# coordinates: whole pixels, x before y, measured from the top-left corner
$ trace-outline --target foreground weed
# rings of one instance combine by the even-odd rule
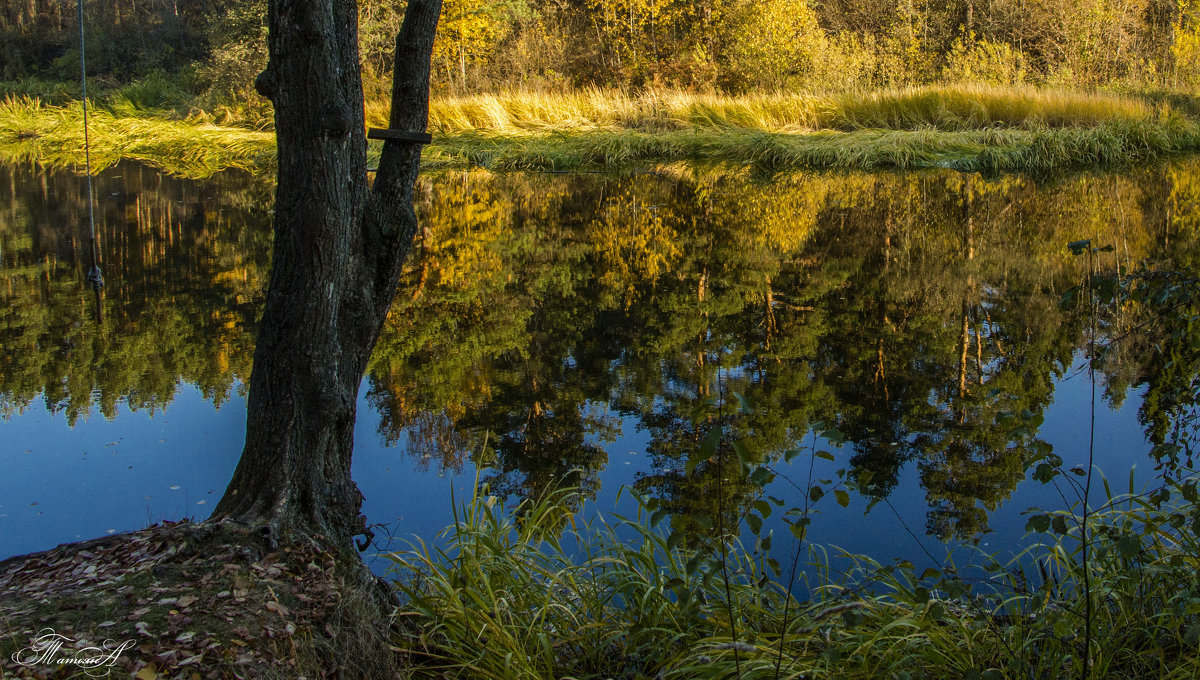
[[[1196,566],[1200,543],[1178,517],[1139,496],[1113,497],[1089,516],[1092,545],[1087,567],[1081,561],[1077,517],[1068,512],[1033,515],[1031,526],[1043,539],[1007,561],[981,553],[970,564],[916,572],[907,562],[889,565],[816,547],[809,549],[810,597],[801,603],[761,570],[762,557],[732,541],[727,552],[729,595],[711,555],[687,551],[651,518],[642,497],[638,518],[573,520],[565,494],[523,503],[512,513],[484,490],[458,509],[458,520],[431,545],[420,542],[392,556],[397,582],[406,599],[403,634],[397,645],[408,653],[418,676],[490,678],[777,678],[1082,678],[1080,646],[1084,569],[1089,571],[1094,608],[1090,678],[1191,678],[1200,673],[1200,578]]]

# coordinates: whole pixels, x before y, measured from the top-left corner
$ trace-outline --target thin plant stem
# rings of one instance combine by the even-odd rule
[[[740,656],[738,646],[737,627],[734,613],[728,569],[728,549],[724,524],[724,497],[722,487],[724,475],[724,450],[719,440],[717,446],[717,484],[718,506],[717,534],[720,543],[722,579],[726,597],[726,606],[732,640],[736,674],[740,680],[741,671]],[[720,423],[724,406],[724,388],[721,376],[721,369],[718,365],[717,377],[718,383],[718,424]]]
[[[1089,318],[1089,353],[1088,360],[1091,389],[1088,460],[1086,479],[1083,490],[1081,533],[1082,561],[1084,593],[1084,622],[1085,626],[1083,664],[1080,677],[1086,680],[1090,677],[1093,614],[1092,605],[1089,559],[1089,533],[1088,529],[1089,511],[1089,498],[1094,467],[1095,423],[1096,388],[1095,364],[1096,322],[1097,303],[1091,279],[1094,274],[1093,253],[1094,248],[1089,248],[1088,264]]]
[[[789,617],[789,609],[792,598],[791,591],[794,584],[799,559],[804,542],[801,537],[797,542],[790,567],[785,600],[778,650],[775,663],[774,678],[778,680],[780,674]],[[810,462],[806,487],[811,487],[815,461],[817,435],[815,429],[812,434],[812,443],[810,451]],[[806,536],[807,528],[807,522],[810,506],[810,498],[806,492],[803,496],[804,500],[804,505],[800,521],[803,522],[801,534]]]

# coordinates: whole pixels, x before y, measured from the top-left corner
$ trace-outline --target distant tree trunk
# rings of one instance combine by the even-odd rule
[[[362,497],[350,476],[357,393],[367,362],[384,321],[417,226],[411,200],[422,148],[416,144],[387,141],[373,187],[368,185],[362,87],[358,52],[357,9],[355,0],[269,0],[269,61],[255,88],[274,103],[278,148],[278,168],[272,270],[251,373],[245,446],[239,464],[213,516],[247,522],[272,539],[306,534],[348,548],[353,536],[366,531],[360,511]],[[427,125],[430,55],[442,0],[409,0],[396,50],[390,127],[421,132]]]

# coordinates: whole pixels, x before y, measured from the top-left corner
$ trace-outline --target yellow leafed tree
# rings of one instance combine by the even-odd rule
[[[821,53],[826,41],[826,36],[818,24],[816,15],[805,0],[764,0],[746,5],[737,38],[733,43],[737,68],[748,85],[778,89],[783,88],[789,80],[813,70],[815,58]]]
[[[492,57],[496,46],[502,38],[504,26],[495,13],[495,4],[486,0],[443,0],[443,7],[433,51],[433,61],[449,81],[456,76],[460,87],[467,88],[468,68],[487,62]]]
[[[1181,0],[1177,19],[1173,28],[1174,40],[1170,50],[1174,61],[1174,85],[1188,87],[1200,86],[1200,20],[1196,13],[1198,9],[1196,0]]]

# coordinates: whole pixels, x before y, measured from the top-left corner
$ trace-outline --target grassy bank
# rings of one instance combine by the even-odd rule
[[[815,168],[956,168],[964,170],[1027,171],[1143,161],[1163,155],[1200,149],[1200,121],[1191,113],[1196,104],[1189,96],[1157,94],[1141,96],[999,87],[947,86],[881,92],[820,96],[798,95],[711,96],[655,91],[636,96],[610,91],[539,95],[517,94],[438,99],[431,103],[430,126],[436,141],[425,150],[427,167],[483,166],[499,169],[564,170],[683,159],[701,159],[782,169]],[[122,158],[140,159],[180,175],[203,176],[227,167],[269,172],[274,162],[273,136],[266,131],[210,123],[212,116],[180,116],[176,110],[129,106],[123,99],[120,106],[100,104],[92,118],[93,163],[101,167]],[[81,108],[77,103],[51,107],[31,97],[9,97],[0,104],[0,154],[15,160],[35,160],[55,165],[79,165],[83,156]],[[382,127],[387,107],[373,102],[366,107],[369,125]]]
[[[813,597],[798,600],[788,594],[787,580],[797,546],[781,546],[782,579],[765,553],[746,550],[731,539],[724,550],[687,551],[645,517],[569,525],[561,536],[566,517],[550,502],[525,507],[515,523],[492,499],[479,497],[459,511],[460,522],[442,535],[442,549],[421,544],[394,557],[407,601],[409,628],[396,645],[408,653],[416,677],[527,678],[964,678],[998,680],[1011,678],[1182,679],[1199,675],[1196,557],[1200,545],[1192,531],[1178,528],[1177,515],[1132,496],[1112,500],[1088,519],[1092,555],[1085,563],[1080,550],[1079,517],[1068,513],[1045,515],[1044,534],[1022,553],[1005,560],[981,554],[972,569],[927,570],[919,576],[909,564],[882,566],[867,559],[807,548],[816,581],[805,584]]]
[[[497,169],[567,169],[610,166],[641,161],[694,159],[753,164],[773,169],[830,168],[855,169],[912,169],[942,167],[971,171],[1039,171],[1100,164],[1116,164],[1143,161],[1173,153],[1200,149],[1200,128],[1194,122],[1174,119],[1162,122],[1111,123],[1089,128],[994,129],[967,131],[868,129],[852,132],[785,133],[746,129],[645,132],[630,130],[602,130],[540,134],[461,134],[444,138],[427,151],[426,160],[433,166],[475,165]]]

